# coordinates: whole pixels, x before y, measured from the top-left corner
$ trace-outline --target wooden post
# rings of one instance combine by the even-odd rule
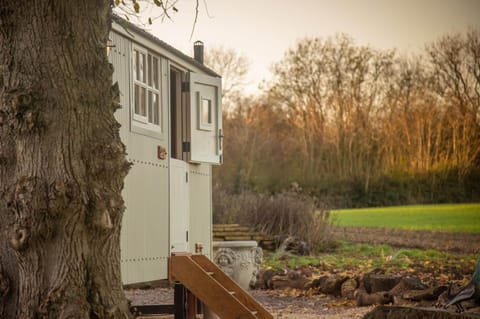
[[[194,294],[188,290],[186,291],[187,299],[187,319],[196,319],[197,307],[197,299]]]
[[[186,309],[185,304],[186,306],[185,293],[185,288],[182,284],[178,283],[175,283],[174,290],[174,297],[175,313],[174,318],[177,319],[186,319]]]

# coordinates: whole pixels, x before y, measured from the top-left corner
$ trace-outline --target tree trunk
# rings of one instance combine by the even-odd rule
[[[0,5],[0,318],[129,318],[128,307],[123,291],[120,274],[120,228],[124,205],[120,194],[129,166],[118,132],[119,125],[114,118],[116,89],[112,89],[112,68],[107,62],[106,47],[111,23],[110,0],[34,0],[1,0]]]

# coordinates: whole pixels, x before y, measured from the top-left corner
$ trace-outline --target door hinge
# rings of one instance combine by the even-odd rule
[[[190,152],[190,142],[183,142],[182,145],[182,151],[185,152]]]
[[[189,181],[189,177],[188,172],[184,173],[186,174],[186,183],[190,182]]]
[[[181,87],[182,92],[190,92],[190,82],[182,82]]]
[[[189,240],[189,232],[187,229],[186,234],[186,242],[190,241]]]

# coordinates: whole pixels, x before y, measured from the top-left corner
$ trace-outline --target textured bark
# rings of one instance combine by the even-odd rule
[[[120,228],[124,205],[120,194],[129,165],[125,158],[125,149],[119,138],[118,125],[113,116],[115,106],[115,91],[112,87],[112,69],[107,60],[106,45],[111,22],[109,0],[34,0],[1,0],[0,5],[0,318],[125,318],[129,316],[120,276]]]

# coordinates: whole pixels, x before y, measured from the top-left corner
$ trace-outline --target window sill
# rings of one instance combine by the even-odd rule
[[[134,120],[131,123],[131,131],[138,134],[142,135],[147,136],[161,140],[165,138],[164,134],[159,126],[151,125],[152,124],[147,124]]]

